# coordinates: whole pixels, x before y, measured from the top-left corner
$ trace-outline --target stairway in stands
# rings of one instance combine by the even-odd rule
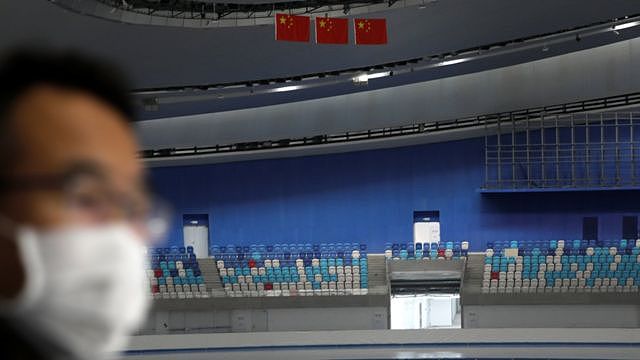
[[[369,293],[374,294],[387,293],[388,291],[387,277],[386,260],[385,256],[382,254],[369,254],[368,257],[369,288]]]
[[[463,288],[465,292],[481,293],[483,271],[484,271],[484,253],[470,253],[467,260],[465,272],[464,277],[464,286]]]
[[[198,259],[198,261],[207,289],[213,297],[225,296],[224,288],[223,288],[215,261],[213,258],[205,258],[201,259]]]

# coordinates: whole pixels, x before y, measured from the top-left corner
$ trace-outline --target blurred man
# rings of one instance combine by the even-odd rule
[[[119,75],[107,67],[73,54],[20,52],[10,57],[0,67],[0,334],[3,344],[0,351],[1,359],[73,358],[96,359],[123,348],[128,335],[144,320],[148,300],[144,274],[143,242],[148,200],[142,184],[143,168],[137,158],[138,146],[129,123],[133,116],[126,90]]]

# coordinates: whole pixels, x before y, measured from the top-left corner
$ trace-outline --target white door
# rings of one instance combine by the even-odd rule
[[[440,222],[414,222],[414,243],[440,243]]]
[[[422,295],[393,295],[391,298],[390,308],[391,314],[391,320],[390,329],[420,329],[422,324],[422,311],[425,306],[426,300],[426,296]]]
[[[428,306],[429,312],[428,316],[429,320],[429,327],[451,327],[453,324],[453,320],[455,316],[454,308],[452,307],[452,303],[455,304],[455,298],[451,295],[430,295],[428,298]]]
[[[196,258],[207,258],[209,255],[208,249],[209,247],[209,240],[208,242],[209,235],[208,226],[204,225],[185,225],[183,229],[184,245],[186,247],[191,246],[193,247]]]

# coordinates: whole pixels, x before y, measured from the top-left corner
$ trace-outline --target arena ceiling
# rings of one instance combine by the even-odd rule
[[[237,26],[210,25],[204,29],[184,25],[166,26],[167,19],[156,23],[149,15],[126,12],[120,8],[107,7],[122,20],[110,21],[94,16],[90,7],[105,4],[96,0],[74,2],[87,5],[86,11],[71,11],[60,6],[65,0],[0,1],[0,51],[6,51],[17,45],[32,44],[78,49],[121,65],[130,76],[137,90],[168,91],[163,95],[139,93],[145,112],[139,129],[146,149],[180,146],[210,146],[311,136],[386,127],[456,117],[450,110],[463,111],[465,116],[554,104],[566,93],[569,101],[620,94],[638,90],[633,79],[621,76],[629,65],[594,67],[597,61],[603,64],[625,61],[638,42],[621,43],[638,35],[639,26],[614,32],[609,21],[640,13],[640,3],[636,0],[609,0],[604,8],[601,0],[539,0],[534,2],[449,0],[427,1],[424,8],[419,1],[407,6],[411,0],[377,4],[385,8],[369,15],[386,17],[389,28],[389,45],[366,47],[352,45],[330,46],[276,42],[272,24],[256,24],[255,19],[235,19]],[[560,43],[542,41],[525,50],[413,72],[411,59],[424,59],[424,66],[460,59],[466,50],[540,36],[568,31],[572,37]],[[349,70],[365,68],[394,75],[374,80],[364,87],[357,87],[350,81],[316,90],[278,91],[261,94],[260,90],[297,85],[278,81],[296,81],[309,74],[332,73],[349,75]],[[217,84],[232,84],[245,95],[239,98],[216,93]],[[586,25],[599,23],[610,29],[588,37],[579,31]],[[541,71],[542,64],[557,63],[548,74]],[[573,64],[577,61],[590,72],[581,74]],[[594,49],[598,57],[589,52],[572,57],[571,53]],[[618,43],[616,56],[605,45]],[[507,81],[510,77],[500,74],[517,74],[517,80]],[[578,59],[571,62],[560,60],[566,56]],[[547,84],[539,84],[541,76],[547,76]],[[500,97],[494,92],[499,88],[506,89]],[[408,98],[415,99],[415,103],[401,104]],[[391,114],[371,110],[377,106]],[[346,17],[359,16],[354,9]],[[397,64],[397,68],[385,68],[386,64]],[[327,77],[311,81],[332,80]]]
[[[327,16],[343,16],[351,14],[361,14],[385,10],[391,8],[401,8],[409,6],[419,6],[423,8],[437,0],[346,0],[342,1],[328,0],[276,0],[272,1],[256,0],[208,1],[184,0],[92,0],[80,2],[73,0],[54,0],[56,5],[75,12],[109,20],[137,24],[202,28],[229,26],[251,26],[265,24],[270,24],[275,13],[280,12],[286,12],[292,14],[321,14]]]

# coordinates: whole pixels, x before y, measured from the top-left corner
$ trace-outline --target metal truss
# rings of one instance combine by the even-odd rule
[[[484,192],[520,192],[530,190],[542,191],[547,190],[584,190],[631,189],[640,188],[640,113],[628,112],[591,112],[568,114],[546,114],[534,117],[510,116],[498,122],[490,129],[486,130],[485,145]]]

